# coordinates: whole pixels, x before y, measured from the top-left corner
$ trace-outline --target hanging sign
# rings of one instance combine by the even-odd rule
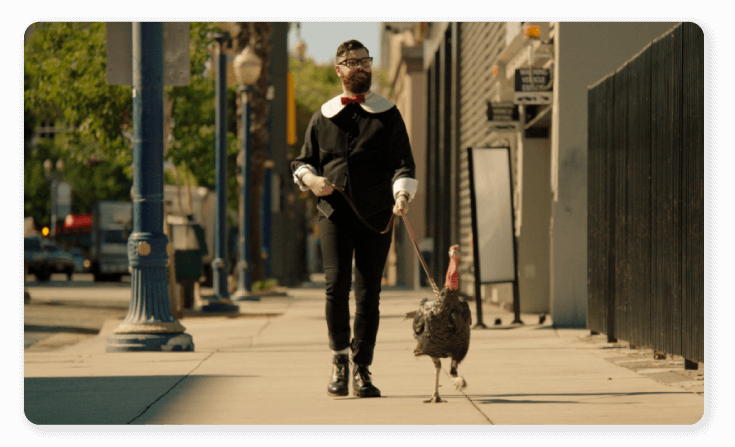
[[[520,68],[515,70],[515,85],[514,104],[551,104],[553,99],[551,74],[549,69],[533,67]]]
[[[490,131],[513,131],[520,130],[519,113],[518,105],[511,102],[487,102],[487,109],[488,127]]]

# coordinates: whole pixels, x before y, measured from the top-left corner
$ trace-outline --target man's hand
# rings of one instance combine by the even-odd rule
[[[317,176],[311,173],[307,173],[303,175],[302,180],[311,190],[316,196],[326,196],[332,194],[333,190],[331,184],[327,178],[323,177]]]
[[[407,214],[409,209],[407,196],[404,194],[400,194],[397,198],[393,210],[393,214],[400,216],[403,214]]]

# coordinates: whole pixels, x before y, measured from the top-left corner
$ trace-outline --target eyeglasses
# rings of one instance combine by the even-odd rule
[[[373,59],[372,57],[368,57],[360,59],[347,59],[339,63],[339,65],[343,65],[350,69],[357,68],[358,64],[365,68],[371,67]]]

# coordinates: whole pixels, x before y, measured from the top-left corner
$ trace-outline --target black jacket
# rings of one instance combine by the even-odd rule
[[[325,177],[333,184],[345,190],[363,217],[367,218],[381,211],[389,210],[394,206],[393,183],[400,178],[415,178],[415,166],[404,121],[395,105],[382,113],[370,113],[355,103],[350,103],[332,118],[325,117],[321,110],[314,113],[309,123],[301,153],[290,165],[294,173],[302,164],[309,164],[317,170],[317,175]],[[336,190],[332,195],[319,198],[317,207],[327,218],[336,210],[348,205]]]

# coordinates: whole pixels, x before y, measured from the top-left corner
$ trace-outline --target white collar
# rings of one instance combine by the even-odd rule
[[[388,110],[395,105],[389,100],[379,95],[372,92],[370,92],[365,95],[365,103],[358,103],[364,110],[370,113],[380,113]],[[341,94],[325,102],[321,107],[321,111],[324,116],[328,118],[331,118],[338,114],[345,106],[341,102],[341,97],[346,95]]]

